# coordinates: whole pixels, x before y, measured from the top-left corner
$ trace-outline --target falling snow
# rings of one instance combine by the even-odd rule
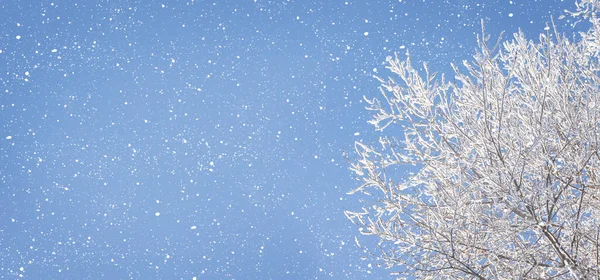
[[[347,221],[342,211],[358,204],[345,194],[356,185],[343,156],[361,138],[379,137],[370,124],[364,100],[378,95],[376,76],[386,77],[385,57],[410,52],[414,61],[429,61],[430,68],[451,73],[450,62],[459,62],[473,53],[482,18],[486,20],[486,32],[496,37],[501,31],[537,34],[550,21],[549,14],[556,17],[574,4],[557,1],[524,1],[517,3],[418,1],[186,1],[140,1],[58,2],[4,1],[2,5],[0,60],[5,67],[0,72],[0,124],[5,140],[0,142],[0,239],[3,251],[0,260],[0,278],[51,279],[107,278],[123,279],[383,279],[391,272],[379,267],[368,252],[354,245],[357,229]],[[360,238],[363,245],[376,245],[373,240]],[[556,20],[562,31],[570,23]]]

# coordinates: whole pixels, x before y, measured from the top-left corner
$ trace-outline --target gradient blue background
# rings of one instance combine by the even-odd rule
[[[345,194],[357,186],[341,153],[352,150],[354,141],[374,141],[380,136],[367,124],[368,116],[362,96],[375,97],[379,94],[373,75],[388,76],[383,64],[386,56],[410,50],[415,64],[428,60],[431,69],[450,74],[449,62],[467,59],[474,53],[481,18],[487,22],[487,31],[495,38],[504,30],[506,39],[520,28],[534,40],[551,19],[574,7],[573,1],[350,1],[241,0],[237,1],[0,1],[0,279],[55,279],[273,279],[386,279],[391,271],[377,267],[378,262],[353,243],[359,230],[344,217],[343,210],[360,208],[360,197]],[[560,30],[572,34],[566,19],[557,21]],[[373,246],[376,239],[361,237],[364,245]]]

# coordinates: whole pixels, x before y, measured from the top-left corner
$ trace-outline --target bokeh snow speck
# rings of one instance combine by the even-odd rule
[[[362,98],[378,96],[375,75],[386,76],[385,57],[410,51],[414,62],[428,61],[430,68],[451,75],[449,63],[468,59],[475,49],[481,19],[486,20],[486,32],[492,36],[517,32],[519,27],[534,40],[550,20],[574,5],[568,1],[504,1],[500,4],[482,1],[262,1],[115,1],[4,1],[0,3],[0,201],[0,278],[58,279],[386,279],[389,273],[354,243],[359,230],[346,219],[342,210],[361,206],[356,198],[345,194],[359,183],[352,178],[342,154],[352,150],[354,140],[376,140],[378,136],[367,123],[369,116]],[[363,245],[373,245],[376,240],[360,237]],[[567,33],[567,19],[556,22]]]

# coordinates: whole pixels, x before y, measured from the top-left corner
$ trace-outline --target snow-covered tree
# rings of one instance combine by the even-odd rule
[[[581,0],[570,14],[591,27],[571,41],[552,29],[540,35],[536,42],[526,39],[521,32],[492,48],[485,33],[478,40],[479,50],[472,61],[452,66],[455,72],[452,79],[438,77],[424,66],[422,72],[412,68],[410,58],[387,57],[388,68],[396,76],[386,79],[380,79],[382,98],[365,99],[373,116],[370,122],[383,135],[377,145],[356,143],[356,159],[351,162],[351,169],[363,183],[351,193],[362,193],[373,199],[360,211],[346,211],[347,217],[360,226],[361,233],[380,237],[380,257],[397,275],[407,277],[453,279],[600,279],[600,21],[596,16],[600,0]],[[418,170],[406,179],[398,178],[398,166],[413,166]]]

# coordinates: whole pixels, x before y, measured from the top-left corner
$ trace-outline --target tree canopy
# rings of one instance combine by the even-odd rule
[[[355,143],[356,157],[351,163],[351,169],[363,183],[350,193],[370,194],[375,200],[358,211],[346,211],[346,216],[361,227],[362,234],[379,236],[382,260],[400,277],[468,278],[487,279],[600,279],[600,21],[597,17],[600,0],[584,0],[576,3],[577,11],[567,13],[590,27],[572,40],[552,28],[539,35],[536,41],[526,39],[523,33],[516,33],[511,39],[492,44],[484,30],[478,41],[479,49],[472,60],[453,65],[454,75],[449,79],[431,72],[425,63],[421,72],[412,67],[410,58],[387,57],[387,67],[394,75],[389,78],[378,78],[381,83],[381,98],[365,98],[372,116],[370,122],[382,135],[378,143]],[[399,177],[394,170],[399,166],[415,166],[418,171],[406,178]]]

